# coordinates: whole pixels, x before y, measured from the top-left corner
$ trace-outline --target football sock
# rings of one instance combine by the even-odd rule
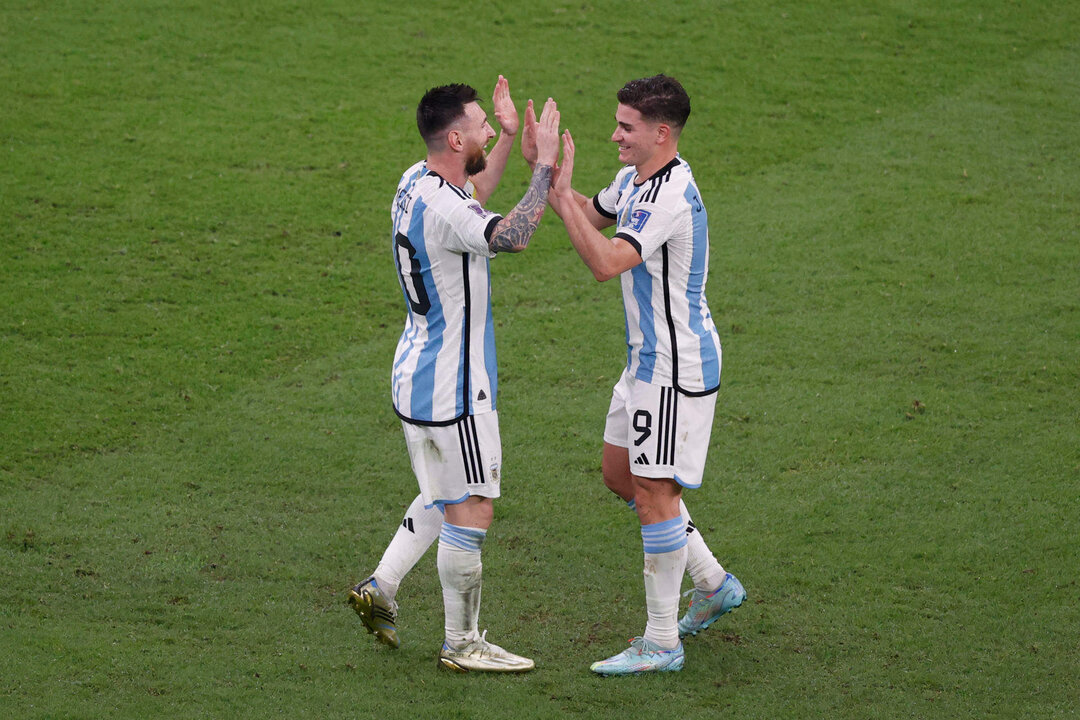
[[[385,550],[380,561],[373,574],[380,590],[392,602],[403,578],[414,566],[429,548],[439,535],[443,517],[438,507],[425,508],[422,496],[418,494],[409,507],[392,540]]]
[[[683,500],[680,498],[680,513],[686,526],[687,544],[686,573],[689,573],[696,589],[707,593],[712,592],[719,588],[726,576],[726,572],[710,550],[694,524]],[[633,499],[626,503],[630,509],[636,511],[636,504]]]
[[[481,546],[486,536],[486,530],[456,526],[443,521],[439,538],[438,557],[438,570],[443,592],[445,619],[445,641],[452,649],[459,649],[477,634],[482,575]]]
[[[708,593],[717,590],[726,577],[726,572],[710,550],[692,520],[684,502],[680,498],[680,513],[686,527],[687,539],[687,552],[686,569],[692,579],[697,590]]]
[[[677,622],[678,618],[679,592],[687,558],[687,535],[682,516],[666,521],[641,526],[644,554],[644,579],[648,620],[644,634],[645,639],[665,649],[676,648],[679,644]]]

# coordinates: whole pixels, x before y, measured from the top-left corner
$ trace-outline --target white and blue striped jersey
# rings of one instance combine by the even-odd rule
[[[474,199],[472,183],[461,189],[430,170],[422,160],[403,173],[391,208],[394,259],[407,310],[405,326],[397,346],[392,372],[392,394],[395,411],[404,421],[424,425],[448,425],[467,416],[495,410],[497,387],[497,371],[491,305],[488,239],[501,216],[485,209]]]
[[[626,326],[627,368],[631,375],[650,384],[670,386],[689,396],[713,393],[720,385],[721,345],[705,296],[709,259],[708,217],[689,165],[678,156],[651,177],[641,180],[633,166],[623,168],[612,183],[593,198],[595,210],[616,222],[616,235],[632,244],[644,261],[621,275]]]

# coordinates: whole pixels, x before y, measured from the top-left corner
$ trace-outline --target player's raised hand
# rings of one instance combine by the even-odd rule
[[[548,201],[553,210],[564,220],[568,217],[565,213],[575,201],[573,191],[571,186],[575,149],[572,137],[568,129],[562,133],[562,157],[561,162],[555,169],[548,196]]]
[[[552,183],[551,192],[555,193],[562,197],[569,197],[572,193],[571,186],[575,152],[575,148],[571,134],[569,130],[565,130],[562,134],[562,160],[556,170]]]
[[[536,137],[537,127],[537,121],[533,101],[531,98],[527,103],[522,133],[521,150],[524,158],[531,167],[535,166],[537,157]]]
[[[554,167],[558,158],[559,146],[559,130],[560,114],[553,98],[547,98],[537,125],[536,137],[537,157],[537,164],[542,164]]]
[[[511,98],[508,81],[503,75],[499,75],[492,97],[494,115],[502,132],[511,136],[516,135],[519,129],[519,115]]]

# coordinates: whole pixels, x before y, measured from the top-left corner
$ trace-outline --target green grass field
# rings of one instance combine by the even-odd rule
[[[377,718],[620,718],[663,712],[685,718],[1063,718],[1080,716],[1080,129],[1080,5],[1048,2],[686,2],[675,6],[557,1],[546,6],[344,3],[97,3],[14,1],[0,8],[0,718],[372,717]],[[417,489],[389,397],[389,368],[404,314],[388,244],[389,203],[399,174],[424,153],[412,119],[419,95],[436,83],[468,81],[488,96],[499,72],[509,77],[516,102],[554,96],[579,148],[575,186],[592,194],[615,174],[614,93],[628,79],[662,71],[679,77],[695,105],[681,145],[705,196],[712,234],[710,301],[724,345],[724,368],[705,486],[686,498],[716,555],[747,585],[748,603],[687,644],[687,668],[667,677],[598,679],[587,668],[645,626],[637,520],[601,484],[598,465],[604,412],[625,357],[618,286],[593,282],[551,215],[526,253],[492,262],[506,484],[485,549],[483,624],[496,642],[537,659],[538,670],[522,677],[455,676],[436,668],[443,612],[432,552],[401,585],[401,650],[375,645],[345,603],[346,589],[373,567]],[[516,153],[490,207],[504,212],[522,195],[528,171]]]

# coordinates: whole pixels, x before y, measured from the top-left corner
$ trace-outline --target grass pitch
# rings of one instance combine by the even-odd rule
[[[770,7],[696,1],[669,8],[611,3],[401,7],[331,2],[312,9],[277,1],[249,8],[200,3],[14,3],[0,11],[0,545],[0,714],[6,717],[624,717],[630,708],[690,717],[1072,717],[1080,706],[1079,447],[1080,147],[1080,10],[1066,3],[788,3]],[[687,500],[711,547],[748,588],[749,602],[687,645],[687,669],[671,676],[600,680],[586,669],[644,627],[637,522],[598,480],[603,415],[624,355],[618,287],[593,282],[550,217],[526,254],[493,261],[506,485],[486,548],[483,623],[495,641],[537,660],[538,670],[522,677],[451,676],[436,669],[442,606],[430,555],[402,584],[401,650],[375,645],[344,603],[347,587],[372,567],[416,490],[387,387],[402,311],[387,240],[389,200],[400,172],[423,154],[412,117],[418,96],[432,84],[465,80],[486,93],[503,72],[518,102],[555,96],[578,145],[577,188],[594,193],[618,168],[610,136],[615,92],[627,79],[663,71],[681,78],[695,105],[682,143],[710,210],[712,261],[709,295],[726,360],[705,487]],[[504,211],[521,196],[528,173],[515,159],[490,206]]]

